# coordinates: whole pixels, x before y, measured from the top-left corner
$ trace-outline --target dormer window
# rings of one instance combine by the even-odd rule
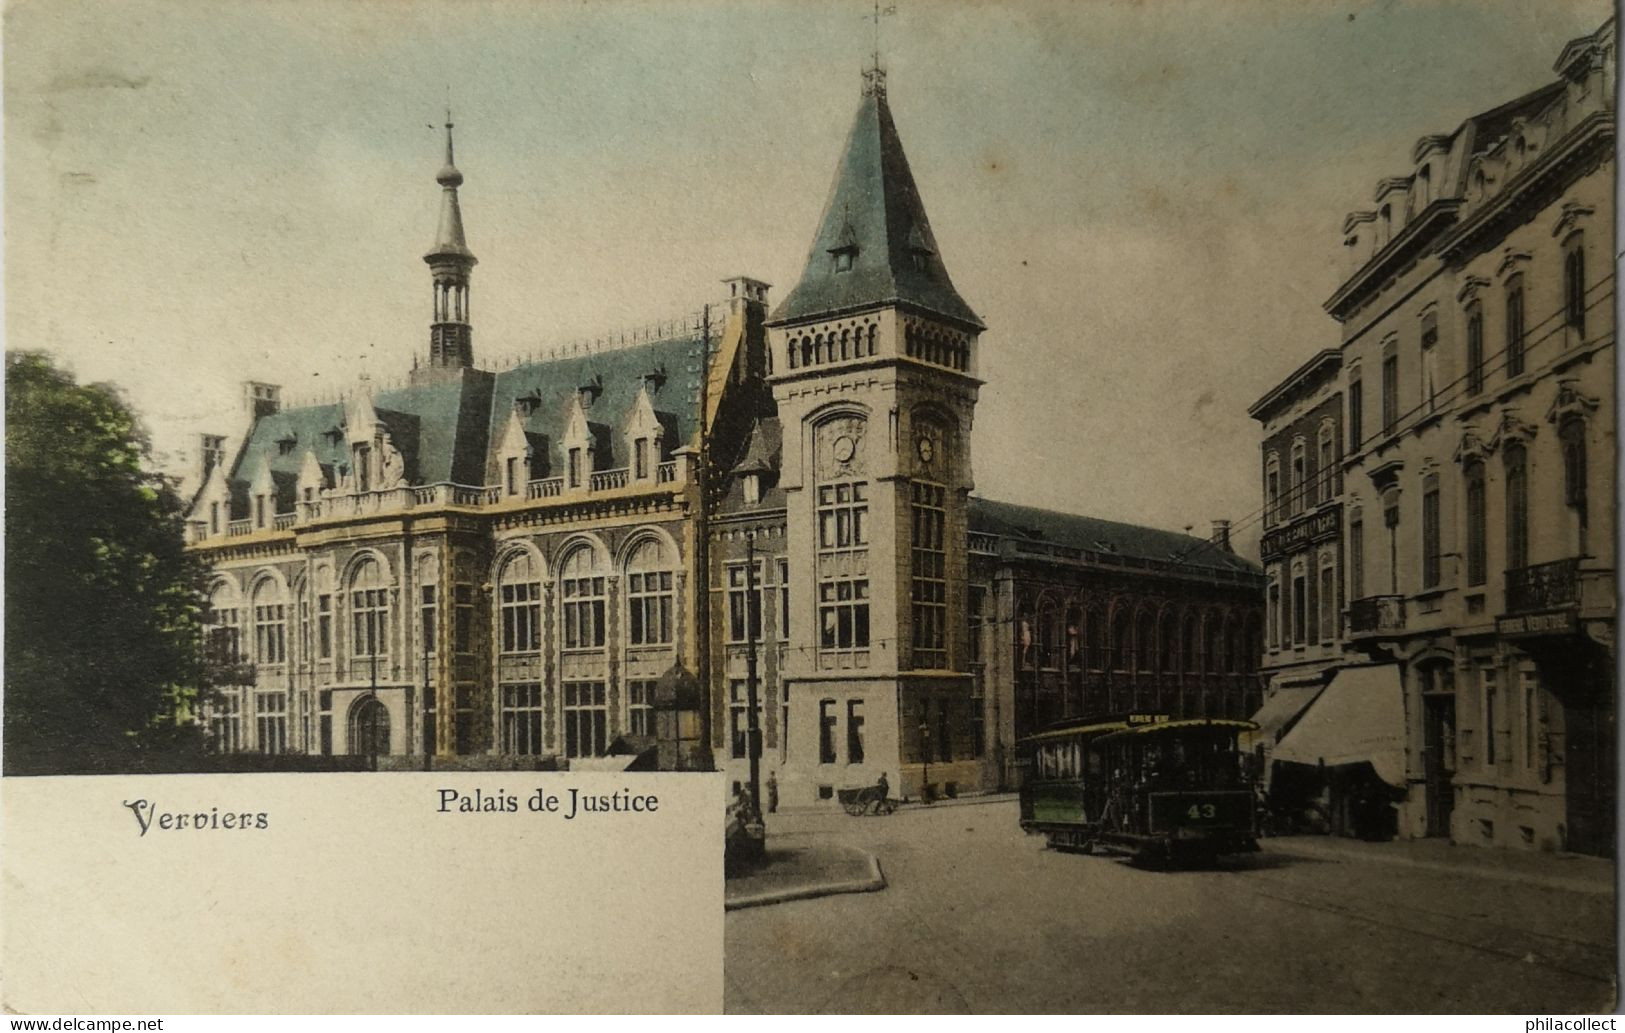
[[[518,491],[518,457],[510,456],[506,458],[505,469],[506,493],[510,496],[516,495]]]
[[[356,490],[360,492],[371,491],[370,462],[371,447],[367,444],[355,444],[353,452],[353,467],[356,479]]]
[[[851,270],[856,252],[856,248],[844,248],[833,251],[835,272],[846,272]]]
[[[755,472],[742,474],[741,481],[745,505],[757,505],[760,501],[760,474]]]
[[[639,480],[647,479],[649,468],[649,439],[645,437],[635,439],[633,448],[634,470],[634,477]]]
[[[279,453],[285,456],[293,453],[297,443],[296,438],[291,435],[278,440]]]
[[[582,481],[582,461],[583,457],[581,448],[570,448],[568,452],[568,483],[570,488],[580,488]]]

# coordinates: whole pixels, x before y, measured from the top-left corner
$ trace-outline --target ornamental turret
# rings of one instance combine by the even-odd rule
[[[454,369],[472,367],[473,359],[469,298],[470,273],[477,260],[466,244],[457,188],[463,183],[463,174],[455,167],[452,134],[453,124],[447,111],[445,164],[435,177],[443,192],[438,229],[434,245],[423,258],[432,271],[433,297],[429,367]]]

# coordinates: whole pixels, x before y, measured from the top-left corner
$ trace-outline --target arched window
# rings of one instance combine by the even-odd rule
[[[1507,281],[1505,289],[1505,364],[1506,374],[1509,379],[1519,376],[1524,372],[1525,331],[1524,294],[1523,278],[1521,274],[1512,277]]]
[[[605,608],[606,578],[598,565],[596,551],[588,546],[582,545],[574,548],[561,567],[560,592],[562,603],[563,649],[568,650],[586,650],[603,648],[605,641]]]
[[[1308,500],[1306,442],[1300,437],[1295,440],[1291,449],[1291,460],[1289,494],[1287,512],[1295,515],[1304,509]]]
[[[367,557],[355,568],[351,582],[352,635],[350,644],[352,658],[375,663],[388,654],[388,625],[389,611],[388,590],[382,565],[375,558]]]
[[[254,659],[258,665],[278,665],[286,663],[286,606],[281,588],[271,577],[261,579],[254,589],[252,600],[255,644]]]
[[[1484,463],[1474,460],[1464,466],[1466,525],[1466,554],[1467,582],[1470,587],[1484,585],[1487,580],[1487,502]]]
[[[1481,305],[1475,301],[1466,309],[1466,389],[1469,395],[1475,395],[1484,389],[1483,317]]]
[[[1582,419],[1572,417],[1563,421],[1559,429],[1559,438],[1564,464],[1564,497],[1566,505],[1575,512],[1580,533],[1577,545],[1580,552],[1584,553],[1587,545],[1586,532],[1588,526],[1586,424]]]
[[[1193,612],[1187,614],[1184,624],[1184,632],[1182,636],[1182,647],[1184,658],[1184,666],[1187,673],[1199,673],[1201,638],[1199,617]]]
[[[1330,500],[1333,494],[1336,457],[1336,450],[1334,428],[1331,420],[1324,420],[1321,425],[1318,433],[1317,454],[1318,501],[1324,503]]]
[[[1087,612],[1085,620],[1085,631],[1087,646],[1086,662],[1090,670],[1103,671],[1106,667],[1108,659],[1106,645],[1106,624],[1103,612],[1097,607],[1092,607]]]
[[[391,737],[390,716],[386,705],[375,696],[363,696],[351,710],[349,728],[350,754],[360,756],[380,756],[389,754]]]
[[[1133,667],[1131,616],[1126,605],[1118,607],[1113,616],[1112,627],[1113,670],[1121,672],[1131,671]]]
[[[1162,670],[1170,673],[1179,671],[1179,639],[1176,620],[1172,610],[1164,611],[1160,623]]]
[[[1218,618],[1210,613],[1203,621],[1203,659],[1202,670],[1206,673],[1217,673],[1220,669],[1220,644],[1221,636]]]
[[[1156,658],[1155,617],[1150,610],[1142,610],[1137,620],[1137,642],[1139,661],[1138,668],[1141,672],[1148,673],[1156,670]]]
[[[541,597],[540,570],[528,550],[513,554],[503,565],[498,576],[499,608],[500,612],[499,651],[504,654],[533,653],[540,650],[540,601]]]
[[[1574,343],[1584,343],[1586,334],[1586,312],[1585,259],[1583,236],[1577,235],[1566,244],[1564,271],[1565,322],[1573,331]]]
[[[634,549],[627,561],[628,644],[632,646],[668,645],[673,641],[673,558],[667,556],[667,550],[661,541],[650,538],[643,541]]]
[[[240,636],[240,616],[236,589],[228,582],[222,582],[210,595],[207,637],[209,658],[213,663],[221,665],[235,665],[241,660]]]
[[[1265,469],[1265,493],[1266,497],[1265,516],[1266,525],[1272,525],[1280,519],[1280,500],[1281,492],[1279,455],[1273,451],[1266,456]]]
[[[1507,546],[1506,566],[1509,571],[1528,566],[1529,517],[1528,511],[1526,450],[1521,442],[1510,442],[1504,448],[1506,487],[1506,524]]]

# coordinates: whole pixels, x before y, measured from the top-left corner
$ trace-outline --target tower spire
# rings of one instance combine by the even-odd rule
[[[895,5],[882,6],[879,0],[874,0],[872,13],[864,16],[866,20],[871,20],[873,24],[873,45],[871,66],[863,70],[863,96],[884,96],[886,74],[881,62],[880,33],[880,18],[897,14]]]
[[[445,163],[434,178],[442,189],[441,209],[435,243],[423,259],[430,266],[434,294],[429,367],[434,368],[464,368],[473,364],[469,302],[470,273],[477,260],[467,245],[462,221],[458,191],[465,179],[455,163],[453,129],[448,87],[445,129]]]

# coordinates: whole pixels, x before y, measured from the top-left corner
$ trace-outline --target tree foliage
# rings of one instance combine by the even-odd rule
[[[81,385],[41,354],[22,352],[6,356],[5,613],[4,731],[7,771],[138,770],[142,753],[196,749],[196,733],[188,717],[206,673],[201,669],[202,565],[184,549],[184,506],[171,480],[150,470],[150,442],[135,414],[110,384]]]

